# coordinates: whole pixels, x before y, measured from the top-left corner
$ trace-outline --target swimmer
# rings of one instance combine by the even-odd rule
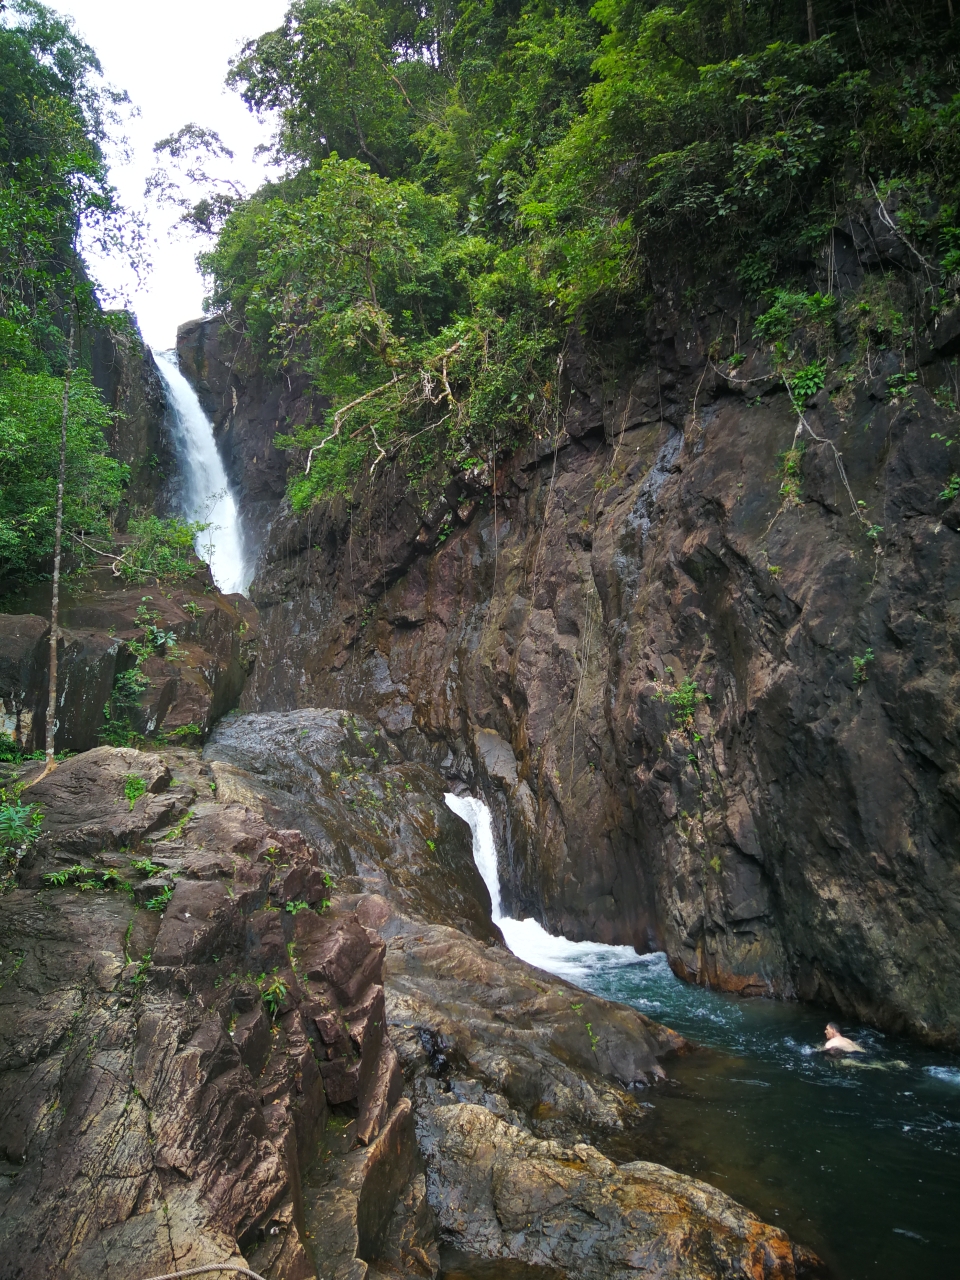
[[[828,1023],[825,1029],[826,1041],[821,1050],[827,1052],[860,1053],[866,1052],[862,1046],[843,1036],[839,1027],[833,1023]]]

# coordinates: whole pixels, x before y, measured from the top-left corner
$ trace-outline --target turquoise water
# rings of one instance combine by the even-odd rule
[[[662,954],[628,960],[619,948],[611,955],[599,947],[566,962],[563,975],[593,993],[630,1004],[704,1046],[701,1052],[669,1062],[670,1083],[650,1091],[649,1127],[637,1153],[709,1181],[820,1254],[838,1280],[941,1280],[960,1275],[960,1062],[865,1027],[845,1023],[842,1030],[870,1050],[861,1065],[817,1053],[827,1015],[797,1004],[725,996],[684,984],[673,975]]]
[[[489,812],[483,800],[450,795],[446,803],[472,827],[475,862],[490,891],[494,917],[510,949],[522,959],[598,995],[628,1004],[681,1033],[702,1048],[667,1063],[670,1081],[646,1092],[647,1124],[638,1145],[616,1157],[652,1159],[713,1184],[820,1255],[836,1280],[952,1280],[960,1275],[960,1060],[848,1022],[842,1031],[869,1050],[862,1059],[834,1059],[817,1051],[829,1014],[799,1004],[728,996],[683,983],[673,975],[663,954],[640,956],[630,947],[571,942],[548,934],[536,921],[506,918],[502,911],[498,863]]]

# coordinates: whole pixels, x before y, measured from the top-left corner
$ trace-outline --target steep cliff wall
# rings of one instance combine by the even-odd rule
[[[308,390],[308,380],[302,375],[272,379],[260,369],[247,344],[217,319],[198,319],[179,326],[177,337],[177,351],[180,369],[196,390],[204,410],[213,421],[215,435],[228,477],[238,496],[240,513],[250,545],[259,549],[285,492],[288,456],[274,445],[275,434],[315,415],[319,408]]]
[[[721,309],[683,318],[665,295],[648,359],[631,385],[605,393],[571,359],[564,412],[555,437],[425,496],[411,493],[400,470],[381,470],[349,507],[342,499],[299,517],[279,510],[252,594],[262,615],[262,649],[241,705],[252,710],[340,704],[372,713],[395,736],[413,725],[435,742],[437,763],[481,782],[497,809],[506,850],[508,905],[570,935],[666,949],[676,970],[692,980],[733,990],[816,999],[934,1041],[956,1042],[960,1033],[960,887],[956,835],[960,813],[957,616],[960,600],[960,503],[940,498],[951,475],[948,416],[921,387],[896,395],[895,365],[853,390],[835,381],[808,403],[798,501],[782,492],[783,455],[794,443],[798,415],[762,352],[750,348],[741,366],[718,361]]]
[[[103,325],[94,331],[91,341],[89,359],[93,381],[116,416],[108,442],[111,453],[130,468],[130,479],[125,502],[126,510],[165,505],[166,496],[175,466],[172,444],[166,425],[166,397],[152,353],[142,340],[135,317],[125,312],[110,313],[115,323]]]

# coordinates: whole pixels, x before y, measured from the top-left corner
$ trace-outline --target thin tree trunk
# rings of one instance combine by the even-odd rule
[[[813,0],[807,0],[806,6],[807,12],[808,37],[811,42],[817,40],[817,34],[814,13]]]
[[[64,378],[59,459],[59,473],[55,525],[55,540],[52,590],[49,671],[49,692],[45,723],[45,751],[46,761],[44,769],[36,780],[46,776],[56,768],[55,753],[55,739],[57,699],[59,621],[59,591],[62,547],[63,509],[66,473],[66,453],[69,410],[69,394],[73,369],[75,338],[75,310],[71,298],[71,317],[67,365]]]

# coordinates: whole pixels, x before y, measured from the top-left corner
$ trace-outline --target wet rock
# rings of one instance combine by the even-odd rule
[[[158,628],[174,637],[169,647],[141,661],[138,669],[146,685],[128,707],[133,730],[148,735],[183,732],[202,740],[212,724],[237,703],[251,658],[249,641],[256,615],[247,602],[232,602],[214,592],[204,593],[205,583],[195,582],[166,594],[139,587],[119,590],[108,571],[88,575],[61,605],[61,639],[58,646],[57,751],[85,752],[99,744],[107,728],[106,710],[118,677],[134,667],[136,653],[129,646],[144,644],[144,607]],[[25,753],[43,747],[48,693],[49,624],[42,616],[0,614],[0,694],[7,733],[19,734]]]
[[[169,489],[175,466],[172,442],[166,421],[167,407],[163,386],[152,353],[143,341],[135,317],[128,311],[108,313],[114,323],[94,328],[91,335],[90,368],[92,380],[114,412],[108,438],[111,454],[129,467],[130,475],[122,514],[163,503]]]
[[[40,702],[44,663],[49,660],[49,623],[34,615],[0,614],[0,700],[3,706],[2,731],[22,744],[24,750],[32,750],[35,740],[34,719],[43,713]]]
[[[404,757],[378,725],[337,710],[308,708],[293,712],[228,717],[216,727],[203,754],[215,774],[220,799],[259,808],[279,826],[296,823],[315,847],[323,851],[327,866],[340,878],[355,876],[368,892],[384,891],[395,901],[428,919],[439,920],[488,940],[499,936],[490,919],[489,895],[474,864],[469,830],[444,804],[445,780],[432,767]],[[321,883],[302,881],[301,892],[310,896],[323,893]],[[295,858],[291,857],[290,895],[296,891]]]

